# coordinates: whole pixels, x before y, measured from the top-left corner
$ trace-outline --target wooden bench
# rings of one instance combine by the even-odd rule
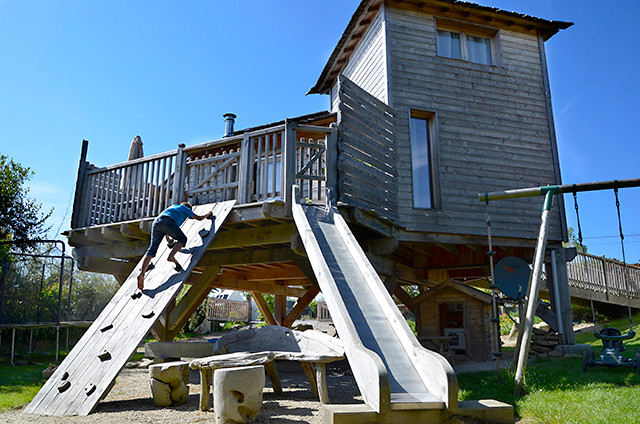
[[[200,405],[201,410],[209,409],[211,378],[213,370],[220,368],[255,365],[264,365],[275,393],[280,394],[282,389],[279,377],[275,366],[274,360],[287,360],[300,362],[311,387],[313,394],[323,403],[329,403],[329,397],[326,382],[326,363],[344,359],[344,351],[339,339],[334,338],[322,333],[310,330],[301,332],[278,326],[269,326],[258,329],[244,330],[221,337],[214,346],[214,351],[217,355],[193,360],[190,364],[190,368],[200,370],[202,388],[201,392]]]

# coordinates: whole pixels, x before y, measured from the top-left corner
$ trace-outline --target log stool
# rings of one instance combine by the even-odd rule
[[[262,406],[262,395],[265,384],[265,373],[263,365],[215,369],[213,377],[213,400],[216,424],[239,423],[246,423],[255,420]]]
[[[155,406],[161,407],[171,406],[173,404],[182,404],[187,402],[189,393],[189,363],[184,361],[177,361],[151,365],[149,366],[150,384]]]

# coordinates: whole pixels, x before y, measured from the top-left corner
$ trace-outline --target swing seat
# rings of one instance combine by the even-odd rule
[[[603,350],[605,349],[612,348],[621,352],[625,350],[623,343],[624,340],[629,340],[634,338],[637,334],[631,329],[627,334],[623,335],[618,329],[611,327],[607,327],[600,332],[596,331],[594,332],[594,336],[602,341],[603,345]]]

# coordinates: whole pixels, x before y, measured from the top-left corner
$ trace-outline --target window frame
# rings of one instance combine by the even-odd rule
[[[489,66],[498,67],[502,66],[499,30],[495,28],[477,25],[436,17],[435,20],[436,55],[442,58],[463,61],[483,66]],[[484,38],[489,40],[491,64],[482,63],[470,60],[469,56],[467,40],[468,36]],[[445,31],[459,34],[461,55],[461,58],[453,58],[448,56],[444,56],[440,54],[438,46],[438,31]]]
[[[411,179],[412,207],[417,210],[437,210],[441,209],[441,197],[439,171],[439,154],[437,130],[437,113],[424,110],[409,108],[409,131]],[[427,120],[427,138],[429,157],[429,168],[431,203],[431,207],[416,206],[416,199],[414,187],[414,181],[415,175],[413,165],[413,158],[415,153],[413,150],[413,135],[411,131],[411,119],[415,118]]]

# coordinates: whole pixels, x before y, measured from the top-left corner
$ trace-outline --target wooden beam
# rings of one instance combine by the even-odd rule
[[[132,240],[124,236],[118,229],[112,227],[104,226],[100,228],[101,235],[103,239],[116,241],[121,242],[128,242]]]
[[[265,300],[261,293],[255,292],[251,292],[252,296],[256,303],[265,321],[269,325],[278,325]]]
[[[86,256],[79,256],[77,263],[79,270],[116,275],[125,275],[124,280],[134,269],[137,263],[133,262],[121,261],[96,257]]]
[[[298,299],[292,310],[286,316],[283,321],[283,326],[287,327],[291,327],[294,321],[299,317],[306,307],[310,304],[320,291],[318,287],[311,286],[305,295]]]
[[[291,224],[281,224],[269,226],[236,230],[230,230],[219,233],[211,244],[208,250],[218,250],[236,248],[244,248],[256,246],[275,244],[290,244],[291,238],[297,231],[295,225]]]
[[[231,270],[225,270],[225,276],[240,279],[244,279],[248,281],[270,281],[278,279],[279,280],[298,280],[302,279],[306,280],[307,276],[299,269],[292,265],[285,268],[263,269],[247,272],[238,272]]]
[[[369,248],[372,253],[378,255],[388,255],[393,253],[397,249],[399,244],[397,237],[387,237],[383,238],[374,239],[369,241]]]
[[[175,338],[183,326],[210,292],[214,284],[216,277],[220,271],[220,267],[208,267],[204,273],[200,274],[195,282],[191,286],[187,292],[180,300],[172,311],[168,314],[168,327],[171,339]]]
[[[136,221],[132,222],[128,222],[120,224],[120,231],[124,236],[141,240],[149,241],[149,236],[141,231],[139,227],[139,223]]]
[[[272,283],[262,282],[250,282],[245,280],[225,277],[223,273],[223,276],[215,280],[214,287],[230,289],[249,292],[264,293],[294,297],[302,297],[306,293],[305,289],[294,287],[290,287],[283,285],[279,285],[275,284],[275,279]],[[307,281],[309,285],[311,284]]]
[[[82,257],[113,258],[140,258],[145,252],[149,245],[148,241],[137,240],[137,241],[114,243],[88,246],[76,247],[77,256]]]
[[[375,255],[367,251],[366,256],[378,273],[387,276],[396,276],[398,279],[411,282],[418,284],[422,279],[418,276],[413,268],[399,263],[392,260]]]
[[[287,247],[285,248],[263,249],[254,249],[246,251],[232,252],[211,252],[204,257],[199,263],[200,266],[212,266],[210,265],[227,266],[255,264],[290,262],[297,256]]]

